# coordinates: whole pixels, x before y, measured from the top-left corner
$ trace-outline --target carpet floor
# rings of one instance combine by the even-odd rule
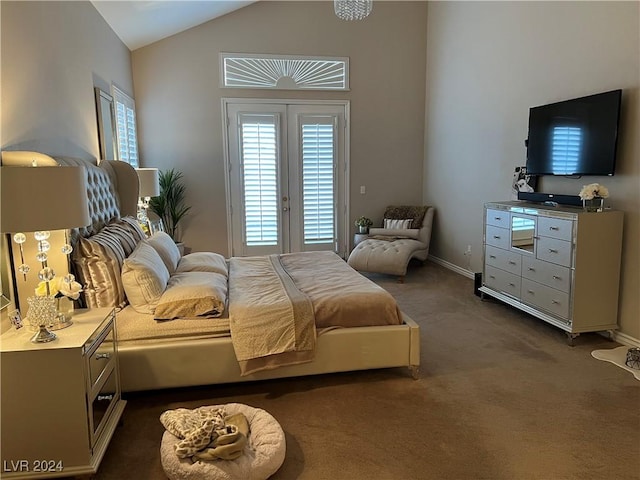
[[[165,480],[158,453],[163,430],[158,418],[167,409],[237,402],[265,409],[278,420],[286,433],[287,457],[273,480],[308,479],[390,480],[429,479],[475,480],[640,479],[640,383],[628,372],[612,364],[594,359],[590,352],[619,346],[597,334],[582,334],[568,347],[564,332],[508,306],[473,295],[473,281],[428,261],[425,265],[412,265],[403,285],[391,277],[368,275],[396,297],[401,308],[421,326],[421,367],[419,380],[413,380],[408,369],[398,368],[236,384],[125,394],[128,404],[96,477],[100,480]]]

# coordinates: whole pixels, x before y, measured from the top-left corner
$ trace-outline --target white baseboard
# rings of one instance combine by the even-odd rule
[[[454,264],[434,256],[428,255],[428,260],[440,265],[459,274],[471,279],[474,279],[474,272],[468,270],[458,266]]]
[[[427,260],[440,265],[459,274],[471,279],[474,279],[474,272],[470,271],[440,258],[429,255]],[[614,331],[613,334],[613,340],[623,345],[634,347],[640,347],[640,340],[622,332]]]
[[[640,340],[621,332],[615,331],[613,333],[613,340],[623,345],[634,347],[640,347]]]

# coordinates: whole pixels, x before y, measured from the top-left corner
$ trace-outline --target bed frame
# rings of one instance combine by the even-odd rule
[[[413,378],[417,378],[420,361],[420,329],[416,322],[402,313],[403,324],[397,325],[347,328],[330,330],[318,336],[315,357],[312,362],[263,371],[242,377],[230,337],[166,340],[155,342],[124,342],[118,346],[121,387],[124,392],[202,385],[240,382],[369,369],[397,367],[409,367]],[[91,226],[72,233],[76,235],[89,236],[98,231],[110,221],[121,216],[136,215],[138,195],[138,181],[135,169],[125,162],[103,161],[98,165],[89,161],[74,158],[52,157],[34,152],[2,152],[3,165],[30,165],[35,158],[39,165],[83,165],[87,168],[89,208],[92,220]]]

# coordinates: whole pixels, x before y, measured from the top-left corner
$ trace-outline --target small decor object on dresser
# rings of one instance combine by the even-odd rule
[[[518,200],[518,192],[525,192],[529,193],[534,192],[537,184],[537,176],[527,174],[526,166],[518,166],[520,167],[515,167],[512,184],[512,191],[511,200]]]
[[[602,212],[604,209],[604,199],[609,197],[609,192],[606,187],[597,183],[593,183],[588,185],[583,186],[579,194],[582,201],[584,210],[588,212]]]

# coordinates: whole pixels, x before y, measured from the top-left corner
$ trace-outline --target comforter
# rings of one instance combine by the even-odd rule
[[[255,257],[233,257],[230,261],[229,284],[229,317],[232,342],[243,375],[280,366],[313,361],[317,329],[397,324],[401,322],[396,302],[389,293],[351,268],[334,252],[306,252]]]

